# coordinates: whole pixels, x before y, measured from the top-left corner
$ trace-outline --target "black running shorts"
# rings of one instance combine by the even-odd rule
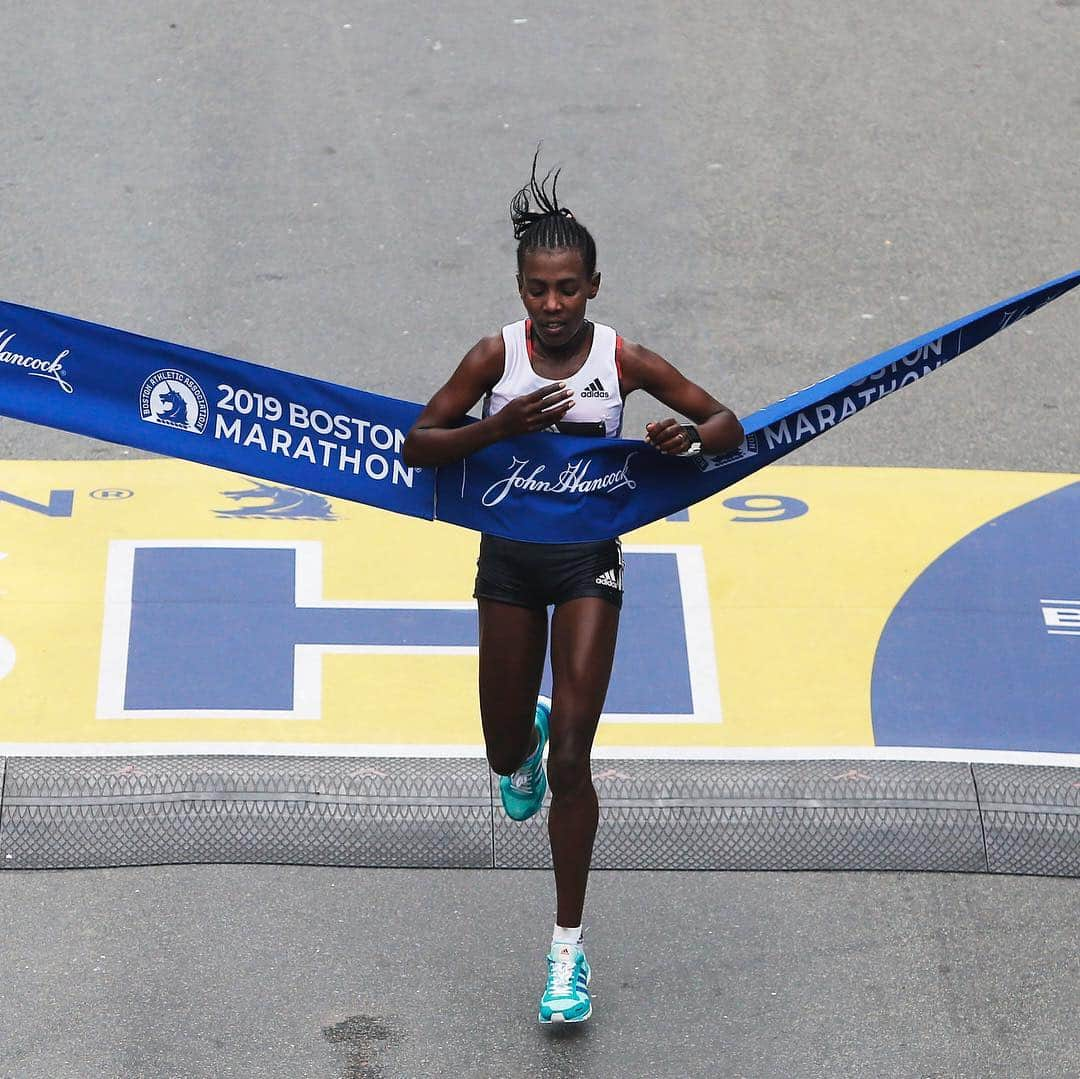
[[[582,597],[599,597],[622,609],[623,561],[620,541],[616,539],[586,543],[552,544],[533,543],[504,539],[485,534],[481,538],[474,597],[531,608],[542,608]]]

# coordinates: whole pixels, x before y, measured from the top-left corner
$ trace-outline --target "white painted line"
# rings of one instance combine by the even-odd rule
[[[14,667],[16,660],[16,651],[14,645],[7,638],[0,636],[0,680],[8,675]]]
[[[136,545],[134,541],[110,541],[106,567],[100,665],[99,670],[96,718],[103,719],[122,715],[125,695],[131,620],[134,558]]]
[[[819,747],[716,747],[613,746],[594,748],[593,760],[626,759],[657,760],[767,761],[804,760],[897,760],[1056,766],[1080,768],[1080,753],[1060,753],[929,747],[829,746]],[[0,743],[0,757],[30,757],[210,755],[327,757],[331,756],[477,759],[486,756],[481,745],[396,744],[381,743],[329,744],[252,742],[119,742],[111,743]]]
[[[657,724],[718,725],[723,723],[716,659],[716,654],[704,554],[700,545],[624,545],[624,554],[674,554],[676,558],[685,633],[692,706],[692,714],[634,714],[604,713],[601,718],[601,726],[621,724]]]
[[[677,551],[681,591],[695,722],[719,724],[723,722],[708,583],[704,554],[701,546],[684,546]]]

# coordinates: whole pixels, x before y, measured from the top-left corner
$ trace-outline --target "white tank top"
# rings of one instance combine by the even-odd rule
[[[619,356],[622,341],[611,327],[594,323],[592,345],[586,360],[577,372],[562,380],[574,393],[574,403],[559,423],[549,428],[564,433],[618,437],[622,426],[623,402],[619,385]],[[536,374],[531,362],[531,321],[526,319],[504,327],[502,333],[505,349],[504,370],[499,380],[484,399],[483,414],[485,418],[496,413],[510,401],[556,381]]]

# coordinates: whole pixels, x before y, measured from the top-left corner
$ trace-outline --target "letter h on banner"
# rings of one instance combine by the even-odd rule
[[[314,720],[321,718],[322,653],[475,654],[478,645],[475,602],[341,601],[323,599],[321,542],[114,541],[110,546],[97,711],[98,719],[252,718]],[[604,721],[630,723],[715,723],[721,721],[712,633],[700,547],[625,549],[627,594]]]

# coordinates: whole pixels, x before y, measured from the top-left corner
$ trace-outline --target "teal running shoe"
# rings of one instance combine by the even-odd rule
[[[547,788],[547,783],[543,768],[543,754],[549,735],[550,700],[540,697],[535,708],[535,726],[538,732],[538,744],[535,750],[512,775],[500,777],[500,791],[502,803],[506,812],[513,820],[524,821],[536,814],[541,807]]]
[[[538,1021],[542,1024],[583,1022],[592,1015],[592,1007],[588,987],[591,976],[591,970],[580,945],[552,945],[552,950],[547,957],[548,969],[547,983],[539,1007]]]

